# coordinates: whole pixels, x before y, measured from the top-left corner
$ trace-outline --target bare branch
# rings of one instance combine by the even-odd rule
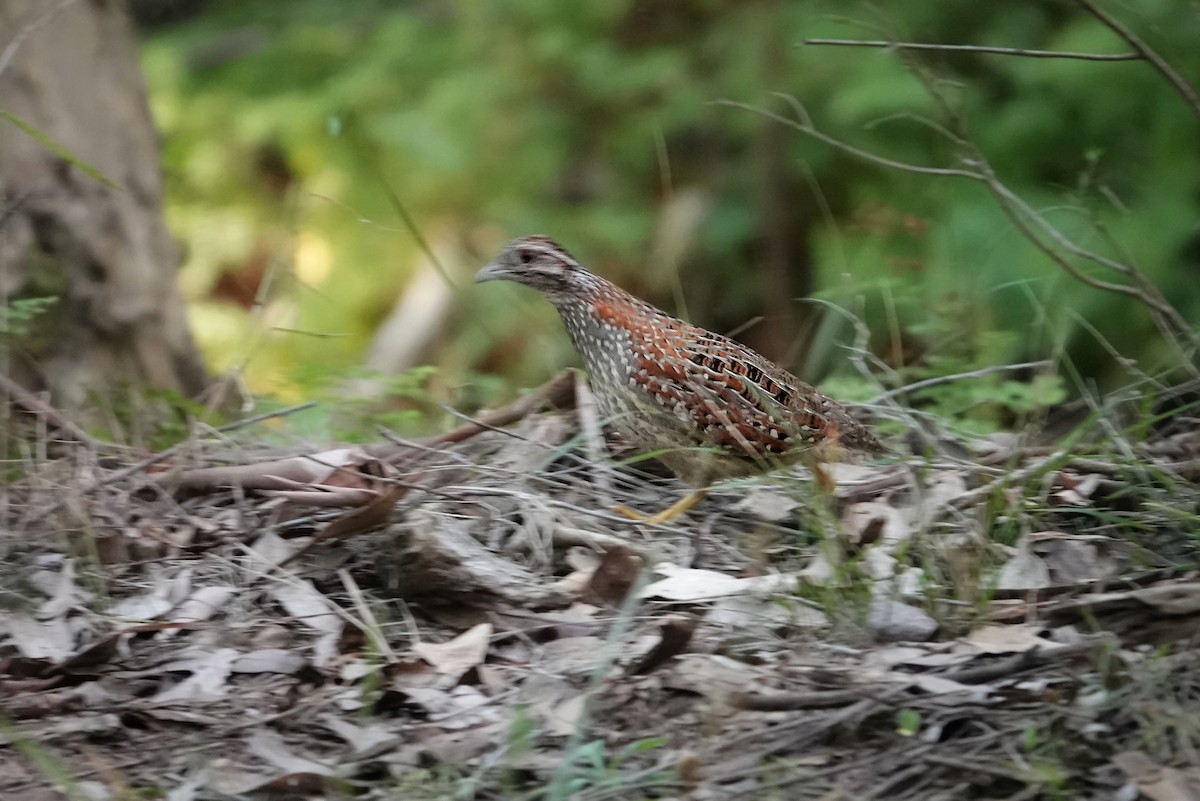
[[[972,45],[951,45],[945,44],[900,42],[876,40],[850,40],[814,38],[804,40],[801,44],[808,45],[882,48],[901,50],[954,52],[964,52],[1050,59],[1068,59],[1109,62],[1142,60],[1146,57],[1139,53],[1115,53],[1111,54],[1061,51],[1050,51],[1003,47],[991,47]]]
[[[881,393],[865,403],[866,406],[873,406],[895,397],[930,387],[959,380],[978,378],[1001,372],[1046,368],[1054,364],[1050,359],[1029,362],[1012,364],[994,365],[971,371],[942,376],[938,376],[922,380]]]
[[[1140,57],[1149,62],[1175,89],[1190,107],[1194,114],[1200,119],[1200,97],[1195,88],[1185,79],[1157,52],[1121,23],[1095,4],[1092,0],[1076,0],[1080,5],[1134,49]]]
[[[1189,363],[1188,349],[1181,344],[1186,341],[1193,353],[1200,348],[1200,335],[1145,277],[1142,273],[1132,266],[1084,248],[1056,227],[999,179],[988,161],[972,142],[954,135],[951,140],[968,151],[963,161],[970,169],[932,167],[897,161],[850,145],[817,129],[803,104],[791,96],[777,95],[790,103],[797,116],[794,120],[763,108],[728,100],[716,101],[721,104],[754,112],[794,129],[868,163],[918,174],[964,178],[983,183],[994,196],[1002,211],[1026,239],[1075,279],[1093,288],[1132,297],[1149,309],[1159,327]],[[1129,279],[1132,283],[1118,283],[1100,279],[1083,272],[1070,258],[1084,259]],[[941,99],[940,93],[924,79],[928,89],[947,114],[958,116]]]
[[[885,167],[921,174],[970,178],[979,181],[983,181],[983,176],[977,173],[954,168],[931,167],[896,161],[874,153],[857,148],[824,133],[814,127],[808,117],[807,112],[799,101],[789,96],[778,95],[791,104],[800,119],[794,120],[762,108],[739,102],[727,100],[715,101],[719,104],[750,111],[756,113],[799,131],[859,159]]]

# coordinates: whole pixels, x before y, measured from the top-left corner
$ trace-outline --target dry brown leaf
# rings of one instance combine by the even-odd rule
[[[624,601],[636,582],[644,564],[644,560],[631,549],[621,546],[605,552],[592,574],[584,594],[584,599],[593,602],[597,600],[612,606],[619,606]]]
[[[841,516],[842,533],[852,545],[864,546],[878,543],[877,547],[889,553],[893,551],[911,536],[913,530],[904,522],[904,517],[900,510],[886,503],[873,501],[849,504]]]
[[[630,675],[641,675],[655,670],[668,660],[684,651],[690,642],[698,623],[698,618],[693,615],[674,614],[666,617],[659,621],[659,639],[653,648],[627,670]]]

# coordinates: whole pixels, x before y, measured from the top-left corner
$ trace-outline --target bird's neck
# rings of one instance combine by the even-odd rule
[[[654,308],[612,285],[610,290],[587,296],[574,296],[555,303],[569,335],[587,370],[593,377],[625,384],[631,367],[632,330],[628,324],[633,318],[656,312]]]

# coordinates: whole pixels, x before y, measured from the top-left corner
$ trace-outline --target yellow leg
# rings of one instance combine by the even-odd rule
[[[666,509],[654,515],[644,515],[626,506],[622,505],[615,508],[615,512],[630,519],[645,523],[656,524],[671,521],[693,507],[707,495],[708,488],[695,490]]]

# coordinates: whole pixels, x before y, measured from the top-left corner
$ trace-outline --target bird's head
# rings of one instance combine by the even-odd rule
[[[495,260],[476,275],[476,283],[497,280],[510,280],[536,289],[556,304],[587,297],[601,287],[602,280],[585,269],[551,238],[543,236],[528,236],[514,240],[504,247]]]

